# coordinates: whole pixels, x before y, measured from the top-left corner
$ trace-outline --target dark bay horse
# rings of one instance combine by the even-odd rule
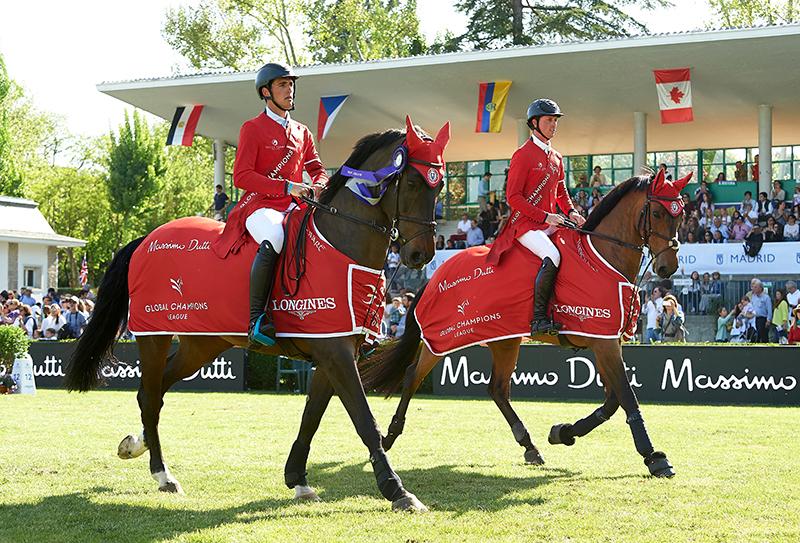
[[[672,183],[659,174],[655,177],[633,177],[609,192],[597,209],[592,212],[582,229],[593,232],[592,240],[599,253],[633,284],[640,267],[643,247],[648,247],[653,256],[655,272],[662,278],[668,277],[678,268],[676,231],[681,218],[666,212],[669,206],[678,213],[676,198],[657,198],[651,188],[658,183],[668,183],[670,191],[675,193],[685,186],[691,176]],[[552,427],[548,439],[551,444],[574,445],[576,437],[582,437],[607,420],[622,406],[626,414],[637,452],[642,456],[652,475],[670,477],[675,473],[664,452],[655,450],[647,433],[636,396],[627,378],[619,339],[602,339],[569,334],[567,338],[572,345],[591,349],[596,355],[598,371],[604,385],[605,403],[587,417],[572,424],[559,424]],[[384,449],[388,451],[403,429],[410,400],[424,379],[442,357],[434,354],[420,341],[421,331],[414,312],[418,302],[427,296],[437,296],[436,289],[418,293],[407,319],[405,334],[394,344],[379,350],[377,354],[362,363],[362,377],[365,387],[390,394],[402,387],[402,397],[383,442]],[[488,391],[510,426],[515,440],[525,448],[524,458],[528,463],[543,464],[544,460],[531,439],[528,431],[510,404],[510,379],[516,367],[522,338],[517,337],[489,342],[493,365]],[[558,337],[542,335],[533,338],[548,343],[559,344]]]
[[[345,185],[349,179],[339,171],[331,179],[314,211],[315,222],[320,233],[337,249],[362,266],[381,270],[391,239],[401,244],[400,256],[404,266],[419,269],[434,257],[434,202],[442,186],[440,172],[443,167],[441,155],[449,139],[449,124],[444,125],[435,140],[419,135],[407,117],[405,131],[391,130],[366,136],[357,143],[345,166],[386,176],[371,188],[378,199],[370,206]],[[352,335],[343,337],[279,339],[274,347],[257,349],[268,354],[302,353],[316,365],[297,438],[291,448],[285,467],[285,482],[298,499],[319,499],[308,483],[306,467],[312,439],[332,396],[338,395],[368,451],[379,489],[395,510],[425,511],[425,505],[404,488],[382,448],[380,431],[368,405],[355,360],[364,335]],[[132,458],[150,450],[150,470],[163,492],[182,492],[179,482],[168,470],[162,455],[158,425],[164,395],[175,382],[191,374],[232,346],[248,348],[247,336],[179,335],[179,348],[171,355],[172,335],[148,335],[135,338],[140,349],[141,381],[137,396],[143,427],[141,436],[129,435],[120,444],[119,457]],[[143,238],[124,247],[113,260],[102,282],[93,318],[78,342],[66,375],[66,385],[69,390],[86,391],[99,385],[101,368],[112,360],[112,349],[126,321],[129,301],[128,272],[131,256]]]

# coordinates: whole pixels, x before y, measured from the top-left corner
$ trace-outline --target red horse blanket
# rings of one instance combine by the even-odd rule
[[[166,224],[153,231],[135,251],[129,268],[129,289],[130,295],[129,328],[136,335],[182,334],[207,335],[246,335],[249,315],[249,274],[257,246],[251,239],[236,253],[221,260],[210,247],[223,231],[223,223],[201,218],[184,218]],[[280,337],[328,337],[364,334],[370,339],[378,334],[383,311],[381,295],[385,284],[382,272],[360,266],[338,251],[317,231],[312,218],[306,231],[306,252],[305,273],[298,283],[289,279],[293,270],[283,264],[291,260],[297,240],[303,213],[297,212],[288,215],[286,243],[278,265],[272,299],[268,306]],[[283,285],[294,291],[291,295],[284,293]]]
[[[436,270],[415,310],[415,316],[420,325],[423,341],[434,354],[443,355],[468,346],[507,338],[529,336],[533,311],[534,280],[542,261],[516,242],[497,266],[487,265],[488,246],[470,248],[449,259]],[[596,251],[588,237],[569,230],[560,230],[551,237],[561,253],[561,264],[550,309],[555,320],[564,326],[560,333],[602,338],[633,337],[639,310],[639,300],[634,286]],[[634,304],[632,317],[626,316],[631,308],[631,296]]]

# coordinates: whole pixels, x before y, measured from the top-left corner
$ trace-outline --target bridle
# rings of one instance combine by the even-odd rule
[[[392,185],[395,190],[395,212],[389,226],[384,225],[372,220],[367,220],[343,212],[335,207],[324,204],[310,198],[302,197],[303,201],[311,207],[352,222],[366,226],[384,236],[390,241],[398,242],[401,247],[420,236],[426,235],[435,236],[437,224],[435,220],[429,221],[400,213],[400,181],[410,162],[438,169],[443,167],[443,163],[430,162],[408,156],[408,150],[404,142],[393,151],[391,161],[389,165],[375,171],[354,169],[346,165],[341,166],[338,173],[349,178],[358,180],[357,187],[358,192],[353,192],[361,201],[371,205],[376,205]],[[399,228],[403,222],[416,224],[424,227],[409,237],[404,236]]]

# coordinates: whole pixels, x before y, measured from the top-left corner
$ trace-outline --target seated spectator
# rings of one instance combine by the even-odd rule
[[[783,227],[783,241],[800,241],[800,225],[798,225],[797,220],[794,215],[789,215],[789,219],[786,223],[786,226]]]
[[[711,232],[710,231],[706,231],[705,230],[703,239],[699,242],[702,243],[709,244],[713,243],[713,236]]]
[[[662,163],[660,164],[659,165],[659,171],[663,171],[665,176],[665,179],[669,181],[673,180],[672,174],[668,171],[666,163]]]
[[[576,197],[574,203],[579,206],[585,211],[590,207],[588,193],[587,195],[586,191],[581,190],[577,192]]]
[[[740,210],[744,210],[745,206],[749,204],[751,208],[754,207],[755,203],[752,198],[752,192],[748,190],[744,192],[743,200],[740,205]]]
[[[745,204],[742,211],[742,216],[745,220],[749,220],[753,224],[757,223],[759,214],[753,206],[749,204]]]
[[[706,231],[710,231],[710,227],[712,226],[714,218],[715,218],[713,214],[713,210],[707,207],[703,212],[703,214],[699,221],[699,227]]]
[[[587,180],[587,176],[585,173],[581,173],[576,184],[576,188],[587,188],[589,187],[589,183]]]
[[[688,194],[682,192],[681,197],[683,202],[686,215],[690,215],[697,210],[697,206],[696,202],[691,200]]]
[[[772,188],[769,195],[769,199],[772,202],[773,206],[777,206],[779,202],[784,202],[786,199],[786,193],[783,189],[779,180],[774,180],[772,184]]]
[[[456,248],[452,239],[448,239],[447,242],[446,240],[445,249],[451,250]]]
[[[436,250],[441,250],[445,249],[445,243],[444,236],[442,235],[438,235],[435,247]]]
[[[750,228],[746,226],[741,216],[736,218],[733,226],[731,230],[731,237],[728,239],[735,241],[743,241],[749,232]]]
[[[792,201],[792,207],[799,206],[800,206],[800,182],[795,185],[794,193]]]
[[[466,241],[467,247],[472,247],[484,244],[485,238],[482,230],[478,226],[477,222],[474,218],[471,222],[471,227],[467,233],[467,237]]]
[[[695,201],[699,204],[703,201],[704,194],[710,194],[707,181],[702,181],[697,189],[695,189],[694,196]]]
[[[730,329],[733,327],[731,322],[735,317],[735,313],[731,312],[729,313],[724,306],[718,309],[717,330],[715,337],[715,342],[728,342],[730,339]]]
[[[712,239],[711,243],[725,243],[727,240],[723,238],[720,230],[717,230],[712,232]]]
[[[783,240],[782,230],[780,226],[772,216],[767,217],[767,224],[763,231],[764,239],[765,242],[777,242]]]
[[[42,340],[46,340],[48,341],[53,340],[57,340],[57,333],[55,329],[51,328],[46,328],[48,329],[44,329],[43,335],[38,339]]]
[[[698,243],[698,241],[693,231],[689,230],[687,233],[687,237],[686,238],[685,243],[690,244],[694,244]]]
[[[774,205],[772,216],[781,227],[785,226],[788,221],[788,216],[790,215],[788,207],[786,202],[779,202],[775,207]]]
[[[712,223],[708,229],[712,234],[719,232],[722,239],[727,240],[729,236],[729,232],[727,226],[723,224],[721,217],[717,216],[712,219]]]
[[[599,166],[595,166],[593,169],[593,174],[590,179],[590,183],[591,187],[597,187],[607,185],[608,183],[606,176],[602,172],[602,168]]]
[[[719,172],[715,180],[715,182],[726,181],[726,177],[724,172]]]
[[[715,208],[713,201],[712,196],[710,192],[702,193],[699,205],[699,209],[701,216],[704,216],[709,209],[712,213],[712,216]]]
[[[36,300],[32,296],[32,292],[30,288],[22,288],[19,299],[20,303],[25,305],[32,306],[36,304]]]
[[[758,223],[763,227],[766,223],[767,217],[771,215],[773,210],[772,202],[768,198],[767,192],[760,192],[754,210],[757,214],[758,219]]]
[[[66,318],[61,313],[60,307],[56,304],[52,304],[49,308],[49,312],[47,317],[43,319],[41,329],[43,330],[50,329],[54,329],[56,333],[66,324]]]
[[[684,318],[683,314],[679,313],[677,307],[677,300],[671,295],[664,296],[663,307],[663,312],[658,319],[663,342],[685,342],[685,337]]]
[[[735,161],[735,170],[734,174],[736,182],[747,182],[747,172],[744,163],[741,161]]]

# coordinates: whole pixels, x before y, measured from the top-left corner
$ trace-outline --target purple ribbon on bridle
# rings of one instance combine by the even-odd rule
[[[380,200],[397,175],[405,169],[408,163],[408,152],[406,147],[403,143],[394,150],[390,164],[376,171],[361,170],[342,165],[340,169],[340,174],[351,179],[360,180],[354,183],[348,182],[348,186],[360,200],[369,205],[376,205]]]

